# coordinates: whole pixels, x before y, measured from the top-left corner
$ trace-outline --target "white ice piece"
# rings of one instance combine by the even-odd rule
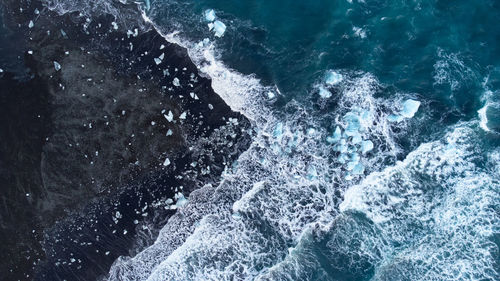
[[[164,114],[165,120],[166,118],[168,122],[172,122],[173,120],[173,114],[169,109],[168,115],[166,114]]]
[[[163,163],[163,166],[167,166],[170,165],[171,161],[170,163],[169,157],[168,159],[167,157]]]
[[[403,103],[403,107],[401,112],[400,115],[407,118],[412,118],[418,110],[421,103],[418,101],[410,99],[408,99]]]
[[[163,59],[165,54],[163,52],[158,58],[154,58],[155,63],[158,65],[162,62]]]
[[[215,20],[216,14],[215,16],[215,11],[212,9],[208,9],[204,12],[205,18],[206,20],[210,22],[213,22]]]
[[[55,70],[58,71],[61,69],[61,65],[56,61],[53,62]]]
[[[183,112],[179,117],[179,119],[186,119],[187,113],[188,112]]]
[[[28,25],[28,26],[30,29],[34,27],[34,23],[31,19]]]
[[[225,32],[226,28],[226,25],[222,22],[218,20],[214,22],[214,26],[215,36],[218,37],[222,37]]]
[[[373,142],[369,140],[368,140],[361,142],[361,150],[362,154],[365,154],[370,151],[374,148]]]
[[[331,92],[322,86],[320,86],[319,91],[319,95],[323,98],[330,98],[332,96]]]
[[[180,85],[180,82],[178,78],[176,77],[174,77],[172,84],[177,87],[181,86]]]

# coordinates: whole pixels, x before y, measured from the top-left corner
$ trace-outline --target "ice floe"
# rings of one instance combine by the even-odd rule
[[[225,32],[226,28],[226,25],[222,22],[218,20],[214,22],[214,28],[215,36],[218,37],[222,37]]]
[[[216,16],[215,15],[215,11],[213,9],[209,9],[204,12],[205,18],[207,21],[212,22],[214,21]]]
[[[390,122],[400,122],[406,118],[412,118],[418,110],[420,106],[421,103],[418,101],[410,99],[409,99],[404,102],[403,102],[401,110],[399,113],[389,115],[386,119]]]
[[[55,70],[58,71],[61,69],[61,65],[56,61],[53,62]]]
[[[166,158],[163,163],[163,166],[167,166],[171,164],[170,160],[168,159],[170,158]]]
[[[163,52],[158,58],[154,58],[154,60],[156,64],[157,65],[158,65],[163,61],[164,57],[165,54]]]
[[[319,93],[320,97],[325,98],[330,98],[332,95],[330,91],[324,87],[322,86],[320,86],[319,89]]]
[[[168,116],[167,114],[163,114],[165,118],[168,122],[172,122],[173,120],[173,114],[169,109]]]
[[[177,87],[181,86],[180,85],[180,82],[178,78],[176,77],[175,77],[172,82],[173,85]]]
[[[222,37],[226,30],[226,25],[222,22],[220,20],[216,20],[215,10],[211,9],[207,9],[204,13],[205,20],[209,22],[208,25],[209,30],[214,32],[215,36],[218,37]],[[208,39],[206,39],[201,42],[197,44],[201,47],[208,43]]]

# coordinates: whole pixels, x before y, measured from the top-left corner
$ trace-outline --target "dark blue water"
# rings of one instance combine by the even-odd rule
[[[227,1],[223,0],[183,1],[156,0],[139,5],[145,16],[168,40],[185,46],[202,73],[212,78],[212,87],[230,106],[251,120],[255,132],[252,145],[224,175],[220,187],[207,186],[191,194],[189,201],[164,227],[155,244],[130,259],[122,259],[111,268],[111,280],[498,280],[500,276],[499,252],[500,218],[500,26],[500,1],[446,1],[426,0],[404,1]],[[210,27],[226,25],[216,36]],[[208,9],[214,9],[215,18],[204,17]]]

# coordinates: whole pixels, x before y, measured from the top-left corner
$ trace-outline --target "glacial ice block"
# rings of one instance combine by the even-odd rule
[[[341,130],[339,126],[337,126],[332,136],[331,137],[327,137],[327,142],[332,143],[338,142],[341,138],[341,134],[342,134]]]
[[[53,62],[55,70],[58,71],[61,69],[61,65],[56,61]]]
[[[401,122],[404,118],[403,116],[394,114],[392,114],[388,116],[387,119],[390,122]]]
[[[346,166],[346,168],[348,171],[352,171],[358,163],[359,162],[349,161]]]
[[[330,98],[332,96],[331,92],[322,86],[320,86],[319,91],[319,95],[323,98]]]
[[[356,175],[360,175],[364,173],[364,167],[361,163],[357,163],[354,167],[352,171],[353,174]]]
[[[412,118],[418,110],[421,103],[418,101],[410,99],[408,99],[403,103],[403,107],[401,112],[400,114],[404,117],[408,118]]]
[[[173,120],[173,114],[169,109],[168,116],[167,114],[163,114],[165,118],[165,120],[166,118],[168,122],[172,122]]]
[[[374,146],[372,141],[368,140],[361,142],[361,150],[362,154],[365,154],[373,149]]]
[[[177,197],[177,201],[175,205],[178,207],[181,207],[187,204],[188,202],[188,201],[184,196],[182,193],[178,193],[174,196]]]
[[[283,135],[283,125],[280,121],[280,123],[277,123],[274,130],[273,134],[274,138],[279,139],[277,140],[281,140],[281,139]]]
[[[341,164],[344,164],[347,160],[348,162],[349,158],[347,154],[340,154],[337,159]]]
[[[170,162],[169,158],[166,158],[163,163],[163,166],[167,166],[170,165],[171,162]]]
[[[214,21],[216,16],[215,15],[215,11],[212,9],[207,9],[206,11],[205,9],[204,16],[205,14],[205,19],[210,22],[213,22]]]
[[[412,118],[418,110],[421,103],[418,101],[410,99],[408,99],[403,103],[402,108],[399,114],[392,114],[387,117],[388,122],[401,122],[403,119],[408,118]]]
[[[173,80],[173,82],[172,82],[174,86],[179,87],[180,86],[180,82],[178,78],[176,76]]]
[[[339,83],[343,80],[343,76],[340,74],[334,71],[328,71],[325,78],[325,83],[329,85],[334,85]]]
[[[362,140],[362,138],[360,134],[359,133],[355,133],[352,137],[352,142],[353,144],[357,144],[361,142]]]
[[[222,37],[225,32],[226,28],[226,25],[220,21],[218,20],[214,22],[214,26],[215,36],[218,37]]]
[[[165,54],[163,52],[158,58],[154,58],[154,60],[157,66],[158,65],[162,62],[162,61],[164,57]]]
[[[347,124],[345,131],[345,134],[348,136],[352,136],[356,135],[361,127],[361,124],[359,118],[355,113],[349,112],[344,117],[344,119]]]

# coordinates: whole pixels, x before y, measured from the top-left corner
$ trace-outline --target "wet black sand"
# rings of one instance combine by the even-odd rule
[[[168,43],[155,32],[119,26],[115,30],[112,16],[104,15],[89,20],[75,13],[60,16],[50,11],[36,1],[2,1],[4,26],[15,36],[16,43],[0,49],[1,61],[17,66],[6,68],[0,75],[0,217],[0,280],[94,280],[105,275],[117,256],[131,254],[152,242],[163,224],[175,210],[165,201],[181,191],[184,195],[205,184],[217,184],[221,173],[249,145],[248,120],[230,109],[211,89],[209,80],[200,76],[182,48]],[[170,122],[163,116],[173,112],[174,120]],[[153,61],[162,54],[164,59],[158,65]],[[136,6],[125,7],[133,15]],[[179,79],[180,86],[173,85],[174,76]],[[162,165],[167,157],[171,163],[166,166]],[[8,57],[9,52],[24,55]],[[31,19],[35,23],[31,29],[28,24]],[[57,71],[54,62],[62,67]],[[229,118],[239,120],[236,125]],[[186,119],[178,118],[185,112]]]

